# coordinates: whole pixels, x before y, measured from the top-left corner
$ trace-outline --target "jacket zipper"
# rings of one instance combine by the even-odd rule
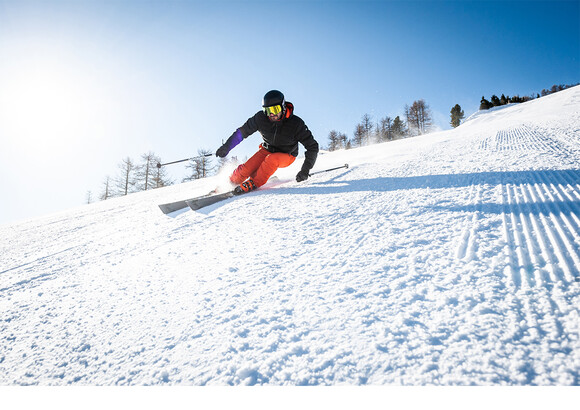
[[[278,128],[278,124],[275,124],[275,132],[273,138],[273,142],[272,144],[275,148],[276,144],[276,139]]]

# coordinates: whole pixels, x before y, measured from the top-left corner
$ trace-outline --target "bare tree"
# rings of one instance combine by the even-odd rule
[[[363,137],[363,145],[367,145],[371,144],[372,140],[372,136],[374,125],[372,122],[372,117],[368,114],[364,114],[362,118],[361,127],[362,125]]]
[[[167,186],[173,185],[174,181],[167,176],[167,173],[166,168],[160,167],[156,167],[156,171],[155,169],[152,178],[153,183],[152,184],[154,188],[159,188]]]
[[[328,137],[329,141],[329,151],[334,151],[339,149],[338,132],[335,130],[331,130],[329,133]]]
[[[333,130],[329,132],[329,138],[330,142],[329,147],[329,151],[333,151],[347,148],[348,139],[347,138],[346,134],[338,132],[339,131]]]
[[[347,138],[345,134],[334,130],[332,130],[329,135],[329,138],[331,142],[329,149],[331,151],[342,149],[346,147]]]
[[[146,190],[155,188],[153,180],[157,169],[156,164],[160,163],[160,159],[151,152],[141,155],[141,159],[142,163],[136,168],[136,184],[138,190]]]
[[[371,144],[373,142],[372,139],[373,133],[375,126],[372,122],[372,117],[368,114],[364,114],[362,118],[360,123],[356,125],[353,135],[353,142],[355,146],[363,146]]]
[[[409,135],[408,134],[408,130],[403,120],[402,121],[398,115],[393,121],[392,129],[393,139],[399,139],[404,138]]]
[[[351,144],[347,137],[347,135],[343,133],[339,133],[339,139],[340,147],[345,149],[349,149]]]
[[[112,197],[113,195],[112,193],[111,180],[110,176],[106,176],[104,181],[103,184],[103,191],[98,199],[102,200],[106,200]]]
[[[353,136],[353,142],[355,146],[359,147],[363,145],[364,141],[365,132],[364,128],[362,124],[357,124],[354,131]]]
[[[423,99],[415,101],[411,106],[405,105],[405,114],[407,118],[407,123],[410,131],[420,135],[427,133],[432,125],[432,121],[431,112],[428,106]]]
[[[120,195],[127,195],[134,191],[136,183],[135,175],[136,167],[133,162],[131,158],[127,157],[128,158],[123,159],[119,165],[119,168],[121,172],[117,180],[117,188]]]
[[[172,181],[167,176],[166,168],[162,167],[157,167],[157,164],[161,163],[161,159],[152,152],[150,152],[141,155],[142,163],[136,168],[137,190],[147,190],[172,185]]]
[[[211,156],[207,155],[212,153],[212,151],[206,150],[198,150],[198,156],[190,160],[186,168],[190,169],[190,173],[189,176],[184,178],[182,182],[190,181],[207,177],[211,175],[215,168],[212,163]]]
[[[393,121],[390,116],[385,116],[387,117],[382,118],[377,126],[377,131],[378,141],[381,142],[389,141],[393,140],[393,133],[392,131]]]

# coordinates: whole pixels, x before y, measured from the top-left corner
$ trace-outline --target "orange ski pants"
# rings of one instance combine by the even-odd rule
[[[264,185],[277,169],[287,167],[293,163],[296,157],[286,153],[271,153],[260,145],[259,150],[249,159],[235,170],[230,177],[230,181],[236,185],[240,184],[250,177],[251,177],[257,187]]]

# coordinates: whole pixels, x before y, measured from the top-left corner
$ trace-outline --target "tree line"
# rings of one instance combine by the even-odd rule
[[[543,89],[541,92],[541,97],[546,96],[566,89],[571,88],[575,86],[580,85],[580,83],[575,83],[577,84],[566,85],[562,84],[558,85],[554,85],[549,89]]]
[[[346,149],[395,140],[429,133],[432,129],[432,115],[428,105],[421,99],[414,102],[411,106],[405,105],[403,120],[398,115],[394,118],[387,116],[375,122],[370,115],[364,114],[360,123],[355,126],[353,133],[353,137],[349,139],[345,133],[335,130],[331,130],[328,136],[329,144],[327,148],[330,151],[341,149]],[[579,85],[580,83],[569,85],[554,85],[549,89],[544,89],[535,96],[526,96],[522,97],[518,95],[511,97],[502,94],[500,98],[493,94],[490,101],[483,96],[480,105],[479,110],[486,110],[493,107],[514,103],[520,103],[551,94]],[[465,116],[464,112],[458,103],[450,111],[451,116],[450,125],[454,128],[458,127]]]
[[[141,155],[138,162],[129,157],[122,159],[118,165],[117,174],[113,176],[107,175],[102,182],[101,189],[96,198],[91,191],[87,191],[86,202],[91,203],[97,200],[106,200],[116,197],[125,196],[129,194],[169,186],[175,183],[167,174],[166,168],[160,165],[162,159],[153,152],[149,152]],[[186,166],[187,174],[180,182],[186,182],[207,177],[213,175],[226,164],[230,160],[221,158],[215,163],[213,157],[207,155],[213,152],[203,149],[198,151],[198,156],[190,159]]]
[[[494,107],[506,105],[512,103],[521,103],[529,101],[535,98],[531,96],[527,96],[521,97],[517,95],[512,97],[503,95],[502,93],[501,97],[496,97],[498,96],[492,94],[491,101],[487,100],[483,95],[479,107],[480,110],[486,110]]]
[[[328,150],[332,151],[340,149],[347,149],[406,138],[426,134],[432,131],[433,124],[432,113],[427,103],[422,99],[413,102],[413,104],[404,106],[404,119],[400,116],[392,117],[387,115],[375,122],[369,114],[364,114],[360,123],[355,126],[353,136],[350,140],[345,133],[335,130],[331,130],[328,136],[329,143]],[[456,128],[464,117],[464,113],[458,103],[451,109],[451,125]]]
[[[492,95],[491,100],[487,100],[483,95],[479,107],[480,110],[486,110],[494,107],[506,105],[512,103],[521,103],[525,102],[542,97],[573,87],[580,84],[580,82],[576,84],[568,85],[554,85],[549,89],[544,89],[539,93],[535,95],[521,97],[517,95],[512,97],[503,95],[502,93],[501,97],[497,97],[497,95]]]

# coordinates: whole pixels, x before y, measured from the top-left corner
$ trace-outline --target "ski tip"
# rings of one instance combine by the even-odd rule
[[[348,162],[346,165],[345,163],[345,168],[349,168]]]
[[[160,204],[158,205],[160,209],[164,214],[168,214],[187,208],[187,204],[183,201],[177,201],[177,202],[165,204]]]

